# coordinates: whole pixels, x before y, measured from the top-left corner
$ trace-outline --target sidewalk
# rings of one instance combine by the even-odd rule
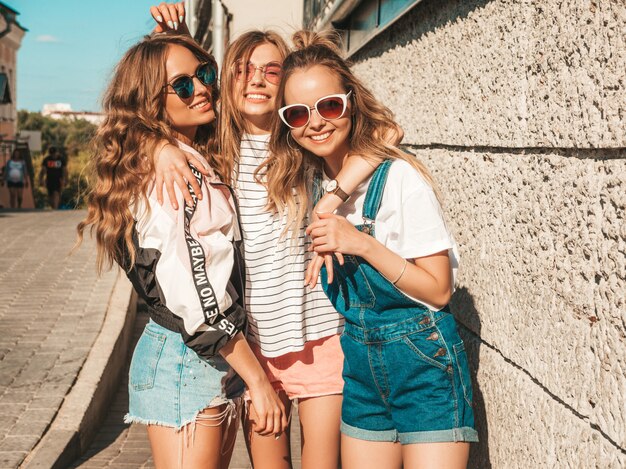
[[[0,210],[0,468],[14,468],[19,466],[48,431],[73,387],[89,353],[101,330],[117,277],[117,271],[107,273],[100,278],[95,274],[93,245],[89,243],[69,258],[68,253],[75,241],[75,226],[84,216],[84,212],[50,211],[9,212]]]
[[[141,425],[125,425],[122,419],[127,410],[127,369],[130,353],[147,319],[146,312],[140,312],[135,319],[130,282],[116,270],[96,277],[94,244],[88,239],[83,247],[68,257],[75,240],[75,227],[86,213],[75,211],[38,211],[12,212],[0,210],[0,469],[52,469],[70,467],[91,468],[153,468],[145,427]],[[230,467],[234,469],[246,469],[251,466],[240,430]],[[292,451],[295,469],[300,467],[300,442],[299,425],[294,425],[292,431]],[[292,421],[298,422],[296,409]]]

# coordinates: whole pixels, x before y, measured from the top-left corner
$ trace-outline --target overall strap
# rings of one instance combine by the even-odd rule
[[[370,182],[364,203],[362,216],[364,220],[374,221],[379,210],[388,174],[389,169],[392,163],[392,159],[387,159],[380,164],[374,173]]]

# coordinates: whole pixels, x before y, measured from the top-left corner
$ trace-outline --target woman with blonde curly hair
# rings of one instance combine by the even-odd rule
[[[344,385],[341,418],[341,457],[343,469],[418,468],[462,469],[467,465],[469,442],[477,441],[472,408],[472,392],[466,355],[453,317],[447,305],[452,293],[458,256],[455,241],[447,229],[431,175],[418,160],[386,142],[382,137],[395,126],[392,115],[353,74],[337,46],[336,35],[300,31],[293,36],[295,50],[283,61],[283,76],[278,92],[279,117],[272,130],[268,158],[258,171],[268,180],[269,207],[288,212],[296,227],[307,214],[297,202],[307,198],[318,199],[325,181],[344,171],[351,155],[382,162],[371,177],[357,188],[349,200],[334,213],[319,213],[320,219],[307,227],[314,251],[340,253],[342,262],[334,261],[334,280],[322,270],[322,285],[330,300],[346,320],[341,342],[345,358],[343,368]],[[315,283],[317,275],[309,270],[308,281]]]
[[[95,183],[89,198],[87,218],[78,226],[80,240],[85,230],[91,230],[97,241],[97,266],[100,271],[116,263],[123,267],[138,293],[147,302],[150,319],[134,351],[129,375],[129,411],[125,421],[146,423],[156,468],[223,468],[228,466],[233,445],[240,398],[246,385],[257,414],[255,430],[262,434],[281,434],[287,424],[284,408],[244,337],[247,320],[243,307],[244,267],[241,252],[241,237],[233,194],[212,169],[221,165],[216,152],[216,133],[217,67],[213,57],[185,35],[157,34],[146,38],[128,51],[117,66],[103,102],[106,117],[95,138]],[[192,202],[187,204],[179,190],[173,196],[185,209],[178,211],[158,203],[154,189],[155,173],[151,157],[164,144],[193,153],[195,166],[191,166],[196,191],[190,187]]]

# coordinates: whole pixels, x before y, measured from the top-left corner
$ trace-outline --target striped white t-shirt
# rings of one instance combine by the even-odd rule
[[[235,190],[239,201],[246,262],[246,302],[250,321],[249,332],[250,339],[259,345],[264,356],[275,357],[302,350],[306,342],[337,334],[343,330],[343,320],[333,307],[319,284],[313,289],[304,286],[304,272],[311,255],[307,250],[310,243],[305,236],[303,227],[299,230],[297,243],[293,242],[290,233],[280,238],[286,225],[286,219],[266,210],[267,189],[254,180],[254,171],[267,158],[269,135],[255,135],[243,134],[238,172]]]

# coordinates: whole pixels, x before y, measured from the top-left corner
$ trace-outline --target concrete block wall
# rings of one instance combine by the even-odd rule
[[[358,69],[373,89],[392,108],[398,109],[410,102],[412,108],[398,113],[399,121],[407,127],[407,141],[423,143],[441,143],[457,145],[484,145],[514,147],[576,147],[613,148],[626,146],[626,86],[624,72],[626,61],[626,11],[623,0],[424,0],[385,33],[366,46],[355,58],[359,63]]]
[[[393,110],[406,133],[405,143],[428,165],[443,190],[447,218],[461,248],[461,270],[454,302],[469,348],[476,384],[476,410],[482,442],[472,450],[472,468],[626,468],[626,3],[620,0],[425,0],[352,57],[356,73]]]

